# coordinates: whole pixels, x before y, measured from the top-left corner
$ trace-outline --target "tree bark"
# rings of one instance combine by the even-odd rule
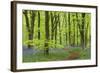
[[[62,39],[61,34],[61,30],[60,19],[60,14],[58,15],[58,19],[59,23],[58,21],[59,31],[59,40],[60,44],[62,44],[62,40],[60,39]]]
[[[47,11],[45,11],[45,35],[46,39],[45,44],[45,54],[48,55],[49,53],[49,43],[48,45],[49,37],[49,12]]]
[[[56,48],[57,40],[57,26],[59,21],[58,18],[59,20],[59,15],[55,13],[55,28],[54,26],[55,34],[55,46]]]
[[[38,10],[38,38],[40,41],[40,12]]]
[[[81,40],[82,44],[82,48],[85,49],[85,13],[82,13],[82,27],[81,36],[82,42]]]
[[[67,18],[66,13],[64,13],[65,24],[66,34],[65,32],[66,40],[66,46],[67,44],[67,37],[68,39],[67,34],[67,26],[68,28],[67,21],[68,21]]]
[[[71,44],[71,40],[70,37],[71,39],[70,32],[70,28],[71,30],[70,25],[70,11],[68,14],[68,19],[69,23],[68,21],[69,29],[69,47]]]
[[[76,37],[75,32],[75,17],[74,19],[75,15],[73,15],[73,28],[74,32],[73,41],[73,46],[75,46],[75,35]]]
[[[54,19],[52,11],[50,14],[51,16],[51,40],[53,40],[54,32],[53,27],[54,29],[54,25],[53,21]]]

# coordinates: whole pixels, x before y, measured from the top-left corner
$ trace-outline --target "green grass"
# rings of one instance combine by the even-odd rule
[[[82,51],[81,51],[80,55],[80,59],[90,59],[91,57],[91,50],[90,49],[86,49]]]
[[[90,49],[87,49],[83,50],[79,48],[75,48],[73,49],[64,50],[62,49],[57,49],[57,51],[55,52],[50,51],[49,54],[50,55],[44,55],[43,51],[41,52],[39,52],[35,54],[27,55],[23,56],[23,62],[36,62],[49,61],[56,61],[67,60],[67,58],[70,54],[71,52],[76,51],[80,52],[80,55],[78,59],[80,60],[83,59],[90,59],[91,55],[90,57]]]

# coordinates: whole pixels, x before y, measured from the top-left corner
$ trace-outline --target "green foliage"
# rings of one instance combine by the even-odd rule
[[[89,48],[87,49],[86,49],[80,52],[80,59],[90,59],[91,57],[91,52]]]
[[[36,47],[37,49],[41,49],[44,50],[44,48],[49,48],[47,47],[51,48],[55,48],[56,45],[56,48],[60,49],[58,48],[64,48],[64,46],[60,44],[55,44],[54,42],[56,41],[52,40],[48,40],[50,41],[45,40],[41,40],[40,38],[40,40],[36,39],[32,40],[29,40],[24,43],[25,44],[29,44]],[[44,45],[45,43],[48,43],[50,45],[46,47],[44,47]]]
[[[49,11],[33,10],[26,10],[27,11],[27,16],[29,20],[29,27],[28,27],[25,19],[26,19],[24,12],[25,10],[24,11],[23,9],[23,13],[22,18],[23,18],[22,27],[22,39],[23,45],[28,46],[28,45],[32,45],[36,50],[40,50],[44,51],[44,49],[51,49],[56,50],[62,49],[63,51],[62,53],[61,50],[56,53],[49,51],[50,53],[48,57],[44,57],[44,54],[40,52],[34,55],[29,55],[25,56],[24,57],[25,62],[30,61],[40,61],[45,60],[43,61],[56,60],[61,60],[66,59],[68,55],[72,52],[76,52],[74,51],[80,52],[80,59],[89,59],[90,57],[91,35],[91,14],[89,13],[70,12],[56,11]],[[73,47],[80,47],[78,48],[69,48],[71,49],[66,51],[63,49],[70,46]],[[32,38],[30,41],[29,37],[30,37],[29,35],[31,33]],[[84,49],[86,48],[90,48],[89,49],[83,50],[82,48],[84,44]],[[32,19],[32,12],[34,15],[34,17]],[[33,19],[35,21],[32,24]],[[48,12],[47,15],[44,13]],[[33,56],[36,57],[32,59]],[[48,21],[45,20],[49,19],[48,20]],[[45,26],[48,25],[48,27]],[[27,61],[26,59],[27,57]]]
[[[47,43],[49,43],[49,46],[47,47],[51,47],[54,48],[56,46],[58,49],[59,47],[62,48],[64,47],[62,46],[74,44],[75,45],[81,45],[81,36],[80,31],[84,29],[80,29],[79,26],[80,25],[81,27],[83,19],[82,17],[82,13],[70,12],[70,24],[69,23],[68,18],[69,20],[68,15],[69,12],[55,11],[50,11],[49,14],[49,32],[50,36],[49,36],[50,38]],[[37,48],[37,46],[40,47],[41,45],[42,49],[45,42],[46,44],[45,38],[46,40],[45,34],[46,36],[45,27],[45,11],[36,11],[37,10],[33,11],[36,15],[35,19],[34,32],[33,36],[34,36],[33,40],[31,40],[31,41],[35,43],[33,43],[30,45],[35,45]],[[61,17],[59,18],[60,24],[60,28],[57,23],[57,38],[56,42],[57,42],[55,45],[55,38],[54,40],[55,35],[55,31],[54,33],[53,40],[51,39],[52,29],[51,31],[52,27],[51,19],[50,15],[51,17],[50,13],[54,14],[53,15],[53,17],[58,15]],[[86,36],[86,38],[85,42],[87,42],[86,45],[86,47],[89,47],[90,45],[90,21],[91,17],[90,13],[85,13],[85,26],[84,26],[86,31],[84,32]],[[27,30],[25,18],[24,14],[23,17],[23,43],[24,45],[28,45],[29,44],[25,42],[28,42],[32,43],[30,41],[29,39],[28,41],[28,36],[29,32]],[[38,29],[38,12],[40,13],[40,26]],[[38,41],[38,31],[40,31],[40,38]],[[60,43],[60,40],[59,42],[60,38],[59,36],[61,35],[62,44],[58,44]],[[28,17],[32,16],[29,14],[29,10],[28,12]],[[69,33],[70,31],[70,35],[69,37]],[[31,20],[30,17],[29,20]],[[70,30],[69,28],[70,26]],[[67,33],[67,37],[66,35]],[[55,22],[55,19],[54,20]]]

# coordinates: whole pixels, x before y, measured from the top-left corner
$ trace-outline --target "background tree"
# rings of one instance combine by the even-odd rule
[[[35,11],[31,11],[30,9],[30,11],[24,10],[23,14],[25,15],[26,23],[26,25],[28,33],[28,40],[30,40],[30,41],[33,40],[34,31],[34,27],[35,17]],[[29,48],[33,47],[32,46],[29,41],[28,45]]]
[[[40,12],[38,10],[38,38],[40,41]]]
[[[45,44],[45,54],[48,55],[49,53],[49,43],[48,45],[49,37],[49,12],[47,11],[45,11],[45,34],[46,32],[45,37],[46,37]]]
[[[69,33],[69,47],[71,43],[71,38],[70,33],[71,35],[70,30],[70,25],[71,27],[70,22],[70,11],[68,14],[68,19],[69,23],[68,21],[69,29],[68,28]]]

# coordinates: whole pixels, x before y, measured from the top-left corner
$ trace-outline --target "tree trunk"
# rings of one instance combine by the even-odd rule
[[[50,14],[51,16],[51,40],[53,40],[54,32],[53,27],[54,29],[54,25],[53,21],[54,19],[52,11]]]
[[[38,38],[40,41],[40,12],[38,10]]]
[[[68,19],[69,23],[68,21],[69,27],[69,47],[71,43],[71,41],[70,37],[71,39],[70,32],[70,11],[68,14]]]
[[[59,15],[55,13],[55,28],[54,26],[55,34],[55,47],[56,49],[57,39],[57,26],[59,21],[58,18],[59,20]]]
[[[77,18],[77,47],[78,45],[78,23],[79,25],[78,20],[78,16],[76,12],[76,18],[77,16],[76,20]]]
[[[78,42],[79,38],[79,34],[80,24],[79,22],[80,22],[78,18],[78,13],[76,13],[77,25],[77,46],[79,46],[79,40]]]
[[[73,15],[73,28],[74,32],[73,41],[73,46],[75,46],[75,35],[76,37],[75,32],[75,17],[74,19],[75,15]]]
[[[29,40],[32,41],[33,41],[34,28],[35,16],[35,12],[34,11],[30,11],[30,21],[31,19],[30,23],[31,21],[30,25],[31,25],[29,29],[30,29],[29,36]],[[34,46],[29,43],[28,46],[28,48],[32,48]]]
[[[58,15],[58,19],[59,23],[58,21],[59,29],[59,38],[60,44],[62,44],[62,40],[60,39],[62,39],[61,34],[61,30],[60,19],[60,14]]]
[[[82,30],[81,34],[82,44],[82,48],[85,49],[85,13],[82,13]],[[82,35],[83,35],[83,36],[82,37]]]
[[[66,40],[66,46],[67,44],[67,37],[68,39],[67,34],[67,26],[68,28],[67,23],[67,17],[65,12],[64,14],[65,24],[66,34],[65,32]]]
[[[49,37],[49,12],[47,11],[45,11],[45,35],[46,39],[45,43],[44,47],[45,45],[45,54],[48,55],[49,53],[49,43],[48,45]]]

